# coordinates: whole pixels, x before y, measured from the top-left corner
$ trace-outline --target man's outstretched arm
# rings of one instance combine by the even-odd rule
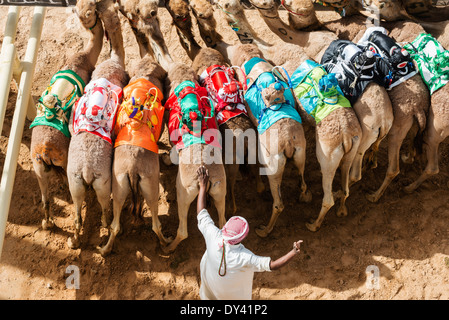
[[[199,192],[197,202],[197,214],[201,212],[202,210],[206,208],[207,185],[209,180],[208,170],[203,166],[200,166],[197,171],[198,175],[199,185]]]
[[[271,270],[275,270],[279,269],[288,263],[294,256],[300,252],[300,244],[304,241],[300,240],[298,241],[293,243],[293,249],[288,252],[288,253],[274,261],[270,261],[270,268]]]

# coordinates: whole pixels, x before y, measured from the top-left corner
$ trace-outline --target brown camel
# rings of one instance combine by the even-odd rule
[[[124,100],[119,110],[117,123],[114,130],[117,137],[115,144],[112,174],[113,220],[111,224],[109,240],[105,246],[98,249],[103,256],[109,254],[113,248],[114,241],[121,229],[120,219],[123,206],[130,192],[132,201],[131,212],[136,218],[141,219],[141,194],[150,208],[152,217],[152,227],[159,239],[162,246],[166,246],[169,241],[163,236],[161,224],[158,215],[159,183],[159,158],[156,144],[162,128],[163,108],[161,102],[163,98],[161,90],[166,76],[165,70],[156,62],[152,56],[146,55],[130,72],[131,78],[129,84],[124,90],[125,95]],[[137,99],[142,98],[141,104],[151,106],[157,109],[143,111],[142,118],[130,117],[129,110],[126,110],[132,98]],[[145,124],[152,119],[152,128],[142,127],[142,120]],[[141,133],[146,135],[144,144],[137,140]],[[151,143],[151,138],[148,132],[155,133],[155,141]],[[147,92],[151,93],[148,97],[142,96]],[[154,122],[153,114],[158,118]],[[160,96],[154,93],[160,91]]]
[[[349,213],[346,204],[346,200],[349,196],[350,173],[357,158],[363,158],[361,143],[363,140],[362,128],[365,127],[369,130],[368,126],[359,120],[355,112],[354,108],[339,108],[333,111],[318,123],[305,111],[297,96],[298,108],[305,125],[315,128],[316,155],[321,168],[322,176],[322,185],[324,194],[320,212],[316,220],[312,223],[306,223],[306,227],[311,231],[317,231],[320,227],[327,213],[335,204],[334,197],[340,198],[340,205],[337,212],[337,216],[345,216]],[[271,57],[274,62],[281,63],[287,73],[291,74],[306,60],[310,58],[294,45],[289,44],[285,44],[277,55]],[[339,167],[341,174],[341,190],[334,194],[332,191],[332,185],[336,172]],[[360,98],[355,105],[359,105],[360,110],[367,110],[366,101]],[[364,121],[372,120],[373,116],[369,115],[370,111],[363,117]],[[372,94],[380,93],[374,85]],[[355,178],[350,179],[359,178],[357,170],[353,169]],[[370,135],[370,139],[377,138],[379,134],[379,129],[376,136]],[[376,129],[383,124],[376,121]],[[372,97],[371,94],[366,97]]]
[[[427,161],[426,167],[416,181],[415,181],[403,189],[410,193],[417,189],[424,181],[430,177],[439,173],[439,146],[449,135],[449,121],[448,102],[447,98],[449,94],[449,86],[445,85],[436,91],[430,96],[431,102],[426,124],[427,125],[423,134],[423,148]],[[398,23],[391,31],[390,35],[400,42],[411,42],[420,34],[425,31],[418,24],[408,22]]]
[[[217,44],[223,41],[222,37],[216,30],[216,21],[214,15],[214,8],[210,2],[206,0],[188,0],[189,4],[196,19],[200,35],[207,47],[216,48]]]
[[[68,152],[67,175],[70,191],[75,207],[75,229],[74,236],[68,239],[69,248],[77,248],[80,244],[79,236],[82,226],[82,220],[81,213],[87,186],[92,186],[95,191],[102,210],[101,222],[103,227],[107,227],[110,208],[111,190],[112,154],[113,150],[112,141],[112,133],[114,117],[117,107],[121,100],[121,91],[130,78],[124,68],[125,60],[123,44],[120,37],[111,37],[111,51],[110,58],[97,66],[92,74],[92,79],[87,86],[90,88],[78,102],[76,108],[73,108],[69,128],[72,134]],[[88,107],[96,91],[107,92],[107,101],[100,110],[93,111],[97,106],[94,102],[91,111]],[[119,21],[118,11],[108,11],[110,21]],[[113,25],[113,31],[121,30],[121,26]],[[102,120],[92,120],[93,115],[97,119],[100,115]],[[80,100],[84,99],[85,104],[81,104]],[[82,111],[85,105],[87,110]],[[92,116],[88,116],[90,111]]]
[[[182,46],[185,50],[190,59],[193,60],[199,51],[201,47],[195,39],[193,34],[192,25],[192,21],[190,13],[190,8],[188,2],[183,0],[165,0],[165,6],[168,11],[172,17],[174,25]]]
[[[166,252],[173,252],[179,244],[182,241],[188,237],[187,219],[190,206],[198,194],[199,190],[197,171],[200,166],[204,165],[209,172],[210,180],[210,184],[208,188],[208,193],[212,198],[218,213],[218,223],[221,228],[226,222],[225,214],[226,198],[226,176],[224,167],[222,161],[222,154],[220,149],[204,143],[194,143],[178,150],[178,173],[176,181],[177,198],[179,222],[176,238],[163,250]],[[176,88],[187,81],[193,82],[195,87],[199,86],[198,81],[198,76],[192,68],[182,63],[173,63],[167,71],[166,86],[169,92],[169,99],[173,97]],[[174,145],[177,138],[170,132],[170,143]],[[178,114],[174,113],[174,118],[177,118]]]
[[[68,127],[68,121],[73,103],[77,98],[83,94],[84,86],[89,82],[97,60],[102,49],[104,32],[102,24],[95,11],[95,2],[91,1],[87,3],[78,2],[75,9],[78,16],[82,24],[89,36],[89,40],[83,51],[70,57],[67,63],[61,70],[62,74],[67,71],[72,72],[80,78],[84,84],[79,85],[76,77],[70,76],[75,82],[69,81],[63,78],[56,79],[51,88],[46,95],[42,97],[42,103],[38,104],[37,117],[45,116],[46,111],[53,110],[57,111],[61,123],[64,127]],[[50,207],[49,188],[49,184],[53,172],[60,173],[66,181],[66,176],[68,152],[70,140],[70,134],[65,134],[61,131],[49,125],[38,125],[32,128],[30,155],[36,175],[40,187],[42,199],[42,208],[44,212],[44,218],[42,222],[42,226],[44,230],[54,226],[54,218]],[[60,109],[54,109],[58,98],[61,102]],[[80,94],[76,94],[77,86],[80,90]],[[39,112],[39,105],[43,107]]]
[[[119,0],[116,4],[120,11],[127,19],[135,35],[139,47],[139,51],[141,58],[145,57],[148,54],[152,55],[159,63],[163,68],[167,68],[169,64],[173,61],[170,55],[160,28],[160,22],[158,16],[158,0],[152,0],[139,1],[135,0]]]
[[[218,123],[222,139],[223,156],[227,182],[227,195],[230,201],[232,215],[235,214],[237,210],[235,199],[235,185],[239,172],[240,163],[244,163],[246,157],[249,162],[253,157],[252,161],[256,160],[257,155],[257,151],[255,147],[256,141],[249,141],[256,129],[250,119],[244,112],[239,115],[233,117],[222,123]],[[220,52],[212,48],[202,48],[192,63],[193,70],[200,76],[211,66],[215,65],[229,67],[227,62]],[[264,191],[264,185],[258,171],[258,164],[250,164],[250,168],[256,180],[257,192],[260,193]],[[235,112],[237,106],[237,102],[233,106]],[[243,143],[244,150],[239,149]],[[232,163],[228,163],[228,159],[231,158]],[[251,142],[255,145],[248,146]],[[256,138],[256,134],[252,137]]]
[[[284,169],[288,158],[292,158],[298,170],[300,178],[300,201],[309,202],[312,196],[305,183],[304,174],[306,155],[306,141],[303,128],[299,116],[295,117],[289,117],[284,115],[261,132],[259,125],[260,118],[256,118],[248,105],[248,101],[245,97],[248,113],[254,125],[258,127],[259,135],[259,150],[263,160],[262,164],[266,166],[266,173],[268,177],[271,192],[273,199],[272,213],[271,218],[267,226],[262,226],[255,231],[260,237],[266,237],[273,229],[277,219],[284,208],[280,190]],[[233,66],[242,66],[252,58],[259,58],[264,59],[263,54],[255,44],[242,44],[233,46],[230,52],[230,60]],[[276,98],[280,99],[284,99],[283,92],[288,89],[277,90],[273,83],[261,93],[265,106],[268,107],[274,103]],[[274,66],[266,61],[263,61],[256,65],[247,76],[251,81],[255,81],[260,75],[266,72],[271,73]]]
[[[299,30],[310,31],[318,29],[322,26],[321,22],[317,18],[313,2],[309,0],[281,0],[281,4],[288,12],[288,20],[289,26],[294,29]]]

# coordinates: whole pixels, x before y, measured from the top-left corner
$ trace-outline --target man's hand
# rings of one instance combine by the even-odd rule
[[[203,166],[203,165],[199,167],[197,171],[199,184],[199,190],[197,202],[197,213],[198,213],[202,212],[200,211],[206,208],[206,195],[207,191],[206,191],[209,178],[208,170]]]
[[[293,243],[293,248],[297,254],[298,253],[300,252],[300,245],[303,241],[304,240],[300,240],[298,241]]]
[[[209,178],[208,170],[203,165],[199,167],[197,171],[199,183],[200,188],[206,188]]]

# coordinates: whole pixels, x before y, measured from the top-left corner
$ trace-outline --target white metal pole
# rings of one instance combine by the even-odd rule
[[[37,58],[37,53],[39,48],[43,25],[46,11],[46,7],[35,7],[31,29],[26,51],[25,56],[21,63],[23,67],[22,75],[20,80],[16,104],[16,108],[13,119],[3,171],[0,186],[0,260],[6,231],[6,226],[11,200],[12,193],[17,165],[17,161],[19,153],[27,111],[34,71]]]
[[[11,58],[11,45],[13,48],[16,34],[18,21],[19,19],[20,7],[16,6],[10,6],[5,28],[5,32],[0,53],[0,97],[0,135],[1,135],[6,111],[12,76],[17,57],[14,49],[14,54]]]

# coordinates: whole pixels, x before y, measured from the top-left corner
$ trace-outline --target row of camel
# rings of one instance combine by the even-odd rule
[[[227,44],[216,30],[214,7],[207,0],[176,0],[164,1],[182,45],[193,62],[189,65],[172,60],[158,21],[158,1],[114,0],[82,0],[77,2],[75,11],[82,25],[90,37],[83,51],[73,56],[62,69],[74,71],[85,83],[104,78],[122,89],[137,79],[147,79],[163,92],[165,98],[171,96],[178,85],[185,81],[199,82],[199,76],[211,65],[241,66],[252,58],[259,57],[266,60],[266,72],[279,65],[290,75],[304,60],[320,61],[325,50],[338,34],[344,34],[351,42],[362,35],[367,26],[358,16],[348,16],[350,23],[329,25],[327,30],[307,31],[301,30],[316,25],[314,7],[309,5],[309,1],[281,1],[289,15],[289,24],[279,18],[278,3],[272,0],[251,0],[268,26],[281,40],[274,45],[266,42],[255,32],[247,20],[240,2],[232,0],[218,1],[215,7],[224,12],[228,23],[233,27],[242,43]],[[426,178],[438,172],[438,146],[449,134],[449,114],[446,109],[449,86],[443,87],[431,96],[418,73],[390,91],[375,83],[369,84],[359,99],[349,108],[338,108],[317,124],[303,109],[297,98],[295,106],[302,119],[302,123],[286,118],[277,121],[258,137],[260,141],[266,141],[277,131],[276,153],[267,145],[259,145],[265,166],[272,170],[268,179],[273,200],[271,220],[256,230],[258,235],[264,237],[271,232],[284,207],[280,191],[283,173],[287,160],[292,159],[300,175],[300,201],[308,202],[312,196],[304,178],[306,155],[306,133],[312,130],[315,137],[317,158],[321,167],[323,193],[322,207],[315,222],[306,224],[309,230],[318,231],[327,213],[339,199],[338,216],[345,216],[349,213],[345,203],[350,193],[350,186],[362,179],[363,168],[377,166],[376,154],[382,141],[387,140],[388,166],[384,181],[377,191],[367,196],[370,201],[377,202],[392,181],[400,173],[400,149],[407,137],[421,137],[428,164],[419,179],[404,189],[409,192],[415,190]],[[96,135],[83,132],[69,137],[49,126],[33,126],[30,154],[41,191],[44,216],[42,223],[44,229],[52,227],[54,222],[50,207],[49,184],[53,172],[59,173],[67,181],[75,208],[75,232],[68,242],[71,248],[79,247],[82,224],[81,213],[87,187],[92,185],[102,209],[102,226],[107,227],[112,194],[113,219],[110,225],[110,236],[106,246],[98,248],[102,255],[108,255],[120,230],[120,216],[125,202],[130,192],[133,198],[131,209],[136,219],[140,218],[141,202],[138,198],[141,194],[151,210],[153,230],[156,234],[164,251],[173,252],[182,240],[187,239],[187,213],[198,192],[197,169],[200,164],[192,164],[191,158],[206,151],[204,144],[194,144],[179,151],[179,161],[176,185],[179,225],[175,239],[165,237],[158,216],[159,182],[159,155],[141,147],[130,145],[116,147]],[[211,163],[206,165],[210,176],[209,193],[218,212],[220,228],[226,221],[226,198],[228,195],[232,214],[237,210],[234,190],[239,168],[238,164]],[[135,35],[139,48],[141,59],[131,70],[126,70],[120,15],[126,17]],[[402,21],[389,24],[390,36],[400,43],[409,42],[425,31],[419,23]],[[243,115],[233,118],[220,127],[220,131],[230,128],[236,138],[247,129],[256,128],[259,121],[248,111],[249,117]],[[62,101],[72,92],[63,81],[52,85],[51,93]],[[97,65],[106,32],[110,45],[110,58]],[[191,11],[196,19],[201,36],[207,46],[201,47],[193,36]],[[333,193],[332,184],[338,168],[341,173],[341,190]],[[255,164],[253,171],[258,192],[263,191],[263,184]],[[402,158],[411,163],[418,152],[411,143],[409,152]],[[57,101],[43,98],[48,105]]]

